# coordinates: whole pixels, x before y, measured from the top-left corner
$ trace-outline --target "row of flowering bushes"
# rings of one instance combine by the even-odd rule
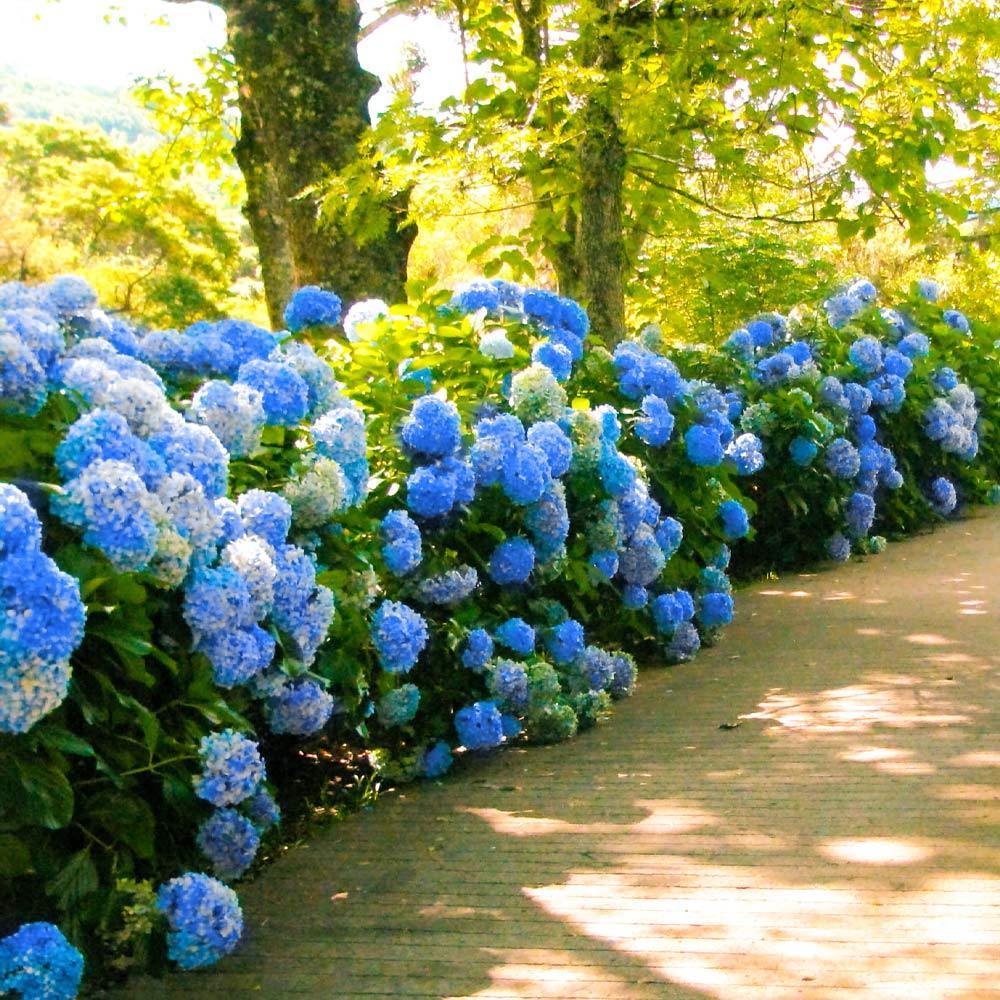
[[[0,285],[0,875],[0,988],[29,997],[73,997],[87,956],[95,977],[136,966],[205,967],[237,946],[243,922],[232,884],[248,872],[265,837],[279,837],[282,790],[267,781],[303,741],[331,738],[367,749],[394,779],[442,776],[456,753],[483,751],[515,740],[560,741],[601,720],[635,685],[636,660],[685,662],[732,620],[730,566],[744,576],[825,558],[880,551],[889,536],[947,517],[961,501],[1000,499],[998,341],[939,305],[929,283],[896,311],[877,307],[872,284],[859,280],[811,311],[757,317],[719,348],[667,345],[654,327],[609,350],[593,338],[583,309],[549,292],[485,280],[415,306],[356,303],[343,318],[337,296],[311,287],[295,295],[278,335],[237,320],[195,324],[183,332],[139,330],[102,312],[86,284],[64,277],[44,286]]]

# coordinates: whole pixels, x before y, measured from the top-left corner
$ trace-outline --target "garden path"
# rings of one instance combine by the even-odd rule
[[[511,750],[465,767],[444,783],[411,787],[311,838],[241,890],[247,929],[242,949],[213,970],[135,984],[135,997],[473,997],[877,1000],[1000,997],[1000,841],[998,827],[1000,612],[1000,517],[995,510],[891,546],[884,556],[815,574],[793,574],[742,592],[736,622],[718,645],[685,666],[643,672],[636,696],[617,707],[613,722],[561,746]]]

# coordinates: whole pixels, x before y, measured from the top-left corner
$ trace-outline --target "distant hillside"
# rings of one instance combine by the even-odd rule
[[[54,82],[25,79],[9,67],[0,67],[0,106],[6,106],[13,119],[46,120],[60,117],[78,123],[97,127],[118,140],[131,144],[143,139],[158,139],[157,134],[148,124],[143,113],[132,101],[127,91],[74,86]]]

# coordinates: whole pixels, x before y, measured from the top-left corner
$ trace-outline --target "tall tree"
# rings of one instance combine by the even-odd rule
[[[611,342],[624,335],[624,301],[630,278],[653,236],[672,235],[708,216],[751,224],[757,221],[791,227],[835,227],[840,237],[869,236],[886,223],[905,226],[917,235],[944,222],[958,222],[996,180],[998,139],[997,57],[1000,52],[1000,14],[992,0],[939,0],[910,4],[862,0],[852,3],[816,4],[793,0],[580,0],[564,5],[545,0],[462,0],[462,23],[480,72],[458,106],[449,109],[430,150],[446,149],[452,167],[502,184],[527,183],[534,212],[532,224],[520,237],[526,254],[540,253],[551,262],[563,289],[587,302],[598,334]],[[934,182],[947,163],[948,186]]]
[[[263,281],[273,323],[280,323],[281,311],[295,285],[325,284],[349,300],[369,296],[400,297],[406,277],[406,260],[415,229],[406,222],[406,193],[384,200],[377,215],[380,224],[362,233],[344,226],[334,214],[321,212],[320,187],[356,161],[359,142],[370,125],[367,103],[378,88],[378,80],[360,66],[357,55],[361,16],[356,0],[212,0],[226,13],[228,49],[235,68],[240,125],[235,155],[247,187],[246,215],[260,252]]]

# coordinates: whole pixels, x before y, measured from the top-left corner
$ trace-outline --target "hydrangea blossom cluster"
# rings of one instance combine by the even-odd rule
[[[83,639],[85,614],[77,579],[61,571],[41,549],[42,528],[37,514],[25,494],[14,486],[0,483],[0,732],[23,733],[65,700],[71,674],[69,658]]]
[[[372,640],[382,667],[389,672],[399,674],[408,673],[415,665],[428,640],[428,631],[426,622],[421,615],[402,602],[384,601],[377,610],[372,621]]]
[[[199,748],[201,770],[193,782],[195,793],[201,798],[218,807],[235,805],[253,794],[265,777],[265,768],[257,743],[230,729],[210,734],[202,738]]]
[[[72,1000],[77,997],[84,968],[83,956],[78,949],[68,942],[60,929],[49,923],[37,922],[22,925],[17,931],[0,940],[0,993],[17,995],[25,1000]]]
[[[260,835],[253,822],[232,808],[222,808],[217,810],[200,825],[197,837],[197,846],[211,862],[216,876],[226,881],[240,878],[252,864],[260,845]]]
[[[235,892],[217,879],[203,874],[190,872],[165,882],[159,889],[157,895],[157,907],[164,914],[169,928],[167,936],[168,956],[185,971],[211,965],[234,950],[241,938],[243,929],[243,915]]]

